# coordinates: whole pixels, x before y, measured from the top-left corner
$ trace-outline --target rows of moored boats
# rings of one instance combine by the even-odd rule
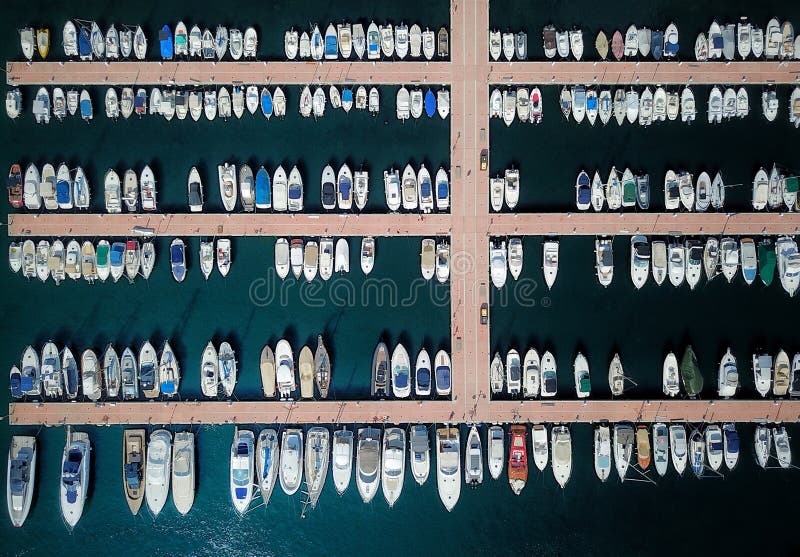
[[[681,122],[691,124],[698,117],[694,93],[690,87],[684,87],[681,92],[660,86],[653,91],[647,85],[640,94],[635,88],[598,88],[590,86],[577,85],[570,88],[562,87],[559,102],[562,113],[568,121],[572,116],[577,124],[586,120],[593,126],[598,120],[605,126],[613,117],[620,126],[626,121],[632,124],[638,122],[643,128],[657,122],[676,121],[680,115]],[[489,117],[502,118],[508,127],[516,120],[525,123],[541,123],[543,111],[541,90],[537,87],[523,87],[501,89],[495,87],[490,96]],[[746,117],[750,111],[750,103],[747,89],[741,85],[737,88],[713,86],[709,93],[707,113],[709,123],[719,123],[723,120]],[[763,115],[770,123],[776,119],[779,108],[777,92],[772,88],[762,91],[761,102]],[[800,87],[795,87],[789,97],[789,122],[800,128]]]
[[[11,393],[14,398],[51,400],[56,399],[74,400],[82,396],[93,403],[102,400],[136,400],[142,395],[145,399],[172,398],[178,394],[182,377],[179,362],[168,341],[164,343],[159,355],[149,341],[145,341],[138,349],[127,347],[120,354],[111,343],[101,353],[89,348],[81,352],[79,361],[67,345],[60,350],[54,342],[45,343],[40,353],[30,345],[22,353],[19,366],[13,366],[9,373]],[[264,397],[271,398],[278,396],[284,401],[298,396],[302,399],[315,399],[315,385],[320,398],[328,398],[332,375],[332,362],[322,337],[318,335],[316,348],[313,352],[307,344],[302,347],[296,359],[290,343],[284,339],[279,340],[274,348],[266,344],[260,353],[259,366]],[[217,344],[210,340],[202,352],[199,377],[203,396],[212,398],[220,396],[230,399],[238,381],[238,364],[233,346],[227,340]]]
[[[239,203],[245,212],[268,210],[279,212],[298,212],[304,209],[304,181],[299,169],[295,164],[287,174],[280,164],[272,175],[262,166],[254,173],[249,164],[238,165],[226,162],[216,168],[220,197],[225,211],[234,211]],[[33,163],[28,165],[23,176],[21,166],[15,163],[10,169],[7,184],[9,203],[15,208],[25,207],[30,210],[54,210],[89,209],[91,197],[89,181],[81,166],[71,171],[65,162],[56,169],[49,162],[40,169]],[[450,205],[450,185],[447,171],[441,166],[433,179],[423,163],[417,171],[408,163],[401,177],[399,171],[392,168],[384,172],[384,193],[389,210],[419,210],[424,213],[448,210]],[[143,211],[154,211],[158,208],[155,176],[149,166],[145,166],[139,175],[132,169],[127,169],[121,176],[115,169],[108,169],[104,176],[104,204],[107,213],[138,212],[140,202]],[[369,194],[369,172],[362,169],[353,173],[345,162],[336,173],[331,165],[326,165],[320,177],[320,196],[323,209],[349,211],[355,206],[359,211],[365,208]],[[190,212],[204,211],[205,193],[202,177],[196,167],[192,167],[187,178],[187,198]]]
[[[800,253],[795,240],[789,236],[781,236],[776,240],[766,237],[760,239],[757,246],[753,238],[707,237],[704,243],[699,240],[678,238],[650,240],[645,235],[635,235],[630,238],[630,277],[637,290],[646,284],[651,273],[656,284],[660,286],[668,278],[672,286],[679,287],[685,282],[694,290],[704,274],[709,281],[721,274],[731,283],[740,270],[747,285],[753,284],[757,275],[766,287],[772,283],[776,272],[783,288],[792,297],[800,285]],[[490,277],[495,287],[504,288],[509,271],[515,280],[521,276],[524,260],[522,238],[495,239],[489,244]],[[600,284],[606,287],[612,283],[614,275],[613,239],[599,236],[595,241],[595,272]],[[552,289],[557,276],[559,264],[559,240],[547,237],[543,243],[542,269],[546,286]]]
[[[450,355],[444,350],[438,350],[432,362],[428,352],[424,347],[420,350],[412,368],[408,351],[401,342],[390,352],[385,342],[379,342],[374,351],[372,365],[371,396],[384,398],[390,395],[394,398],[403,399],[412,396],[412,382],[414,397],[429,397],[435,389],[435,394],[439,396],[450,396],[452,388],[452,371]],[[412,369],[415,375],[412,380]]]
[[[47,211],[81,209],[89,209],[91,201],[91,190],[88,177],[80,165],[71,170],[67,163],[61,162],[56,169],[52,163],[45,163],[40,171],[36,164],[29,163],[23,177],[21,165],[17,163],[12,164],[8,176],[7,183],[8,201],[13,208],[25,208],[33,211],[43,209]],[[129,168],[121,176],[113,169],[108,169],[104,177],[104,200],[106,211],[110,213],[121,213],[124,205],[129,212],[135,212],[140,204],[144,211],[156,211],[156,182],[154,174],[149,165],[145,165],[139,173]]]
[[[596,211],[625,209],[630,208],[645,210],[650,208],[652,191],[649,173],[635,174],[627,167],[621,174],[613,165],[606,181],[602,180],[599,172],[595,171],[591,181],[586,170],[581,170],[576,179],[576,207],[583,212],[591,208]],[[703,212],[710,209],[719,210],[724,208],[726,186],[721,174],[717,172],[712,181],[710,174],[704,171],[697,177],[696,184],[693,173],[682,170],[676,171],[669,169],[664,176],[664,207],[668,212],[681,210]],[[800,179],[774,163],[769,174],[762,166],[753,179],[752,207],[756,210],[799,210],[797,193],[800,188]]]
[[[317,61],[327,60],[334,61],[339,59],[348,60],[354,55],[358,60],[401,59],[408,57],[412,59],[447,59],[449,55],[449,33],[445,27],[440,27],[437,33],[427,28],[423,31],[419,25],[414,24],[409,28],[405,23],[378,25],[373,21],[366,27],[361,23],[352,24],[345,22],[338,24],[328,24],[323,35],[319,25],[314,25],[307,31],[300,33],[293,28],[286,31],[284,37],[284,49],[287,60],[299,59],[304,60],[309,59]]]
[[[518,350],[511,348],[503,359],[498,351],[494,356],[490,365],[489,386],[493,395],[505,394],[526,399],[555,397],[558,393],[557,359],[549,349],[540,354],[535,348],[529,348],[522,358]],[[780,350],[775,358],[764,352],[752,353],[752,368],[755,390],[763,397],[770,395],[777,397],[800,397],[800,353],[795,354],[791,362],[785,350]],[[672,398],[681,394],[681,384],[685,394],[690,397],[697,397],[703,391],[704,379],[693,350],[690,344],[685,350],[680,363],[674,353],[670,351],[665,357],[662,370],[662,392]],[[735,356],[728,347],[718,366],[716,387],[719,398],[733,398],[742,384]],[[635,383],[625,374],[620,354],[616,352],[609,363],[607,380],[612,398],[624,395]],[[585,355],[579,351],[573,360],[573,373],[575,393],[578,398],[590,397],[592,384],[589,363]]]
[[[20,273],[26,279],[38,278],[45,283],[50,277],[58,285],[67,278],[78,281],[82,276],[89,284],[99,280],[104,282],[110,278],[116,283],[124,275],[132,284],[140,274],[145,280],[150,277],[156,261],[156,252],[152,242],[146,241],[140,245],[137,240],[117,241],[100,240],[95,243],[86,239],[82,243],[73,238],[66,243],[57,238],[51,242],[43,239],[37,242],[28,238],[23,242],[11,242],[9,246],[9,266],[13,273]]]
[[[401,86],[396,95],[396,114],[398,119],[404,121],[410,118],[419,119],[424,112],[431,119],[437,112],[442,119],[446,119],[450,110],[450,92],[445,88],[439,89],[435,94],[429,87],[423,96],[423,90],[419,87],[414,87],[409,91],[405,86]]]
[[[303,507],[315,508],[330,473],[338,495],[346,493],[354,476],[360,499],[369,504],[380,489],[390,509],[399,500],[405,483],[406,459],[414,482],[423,486],[429,478],[432,458],[429,427],[419,424],[406,428],[366,426],[353,430],[322,427],[250,430],[236,426],[229,454],[229,490],[232,506],[242,516],[258,498],[267,506],[277,486],[290,497],[305,483]],[[498,480],[506,466],[509,485],[518,496],[528,482],[528,435],[530,430],[533,462],[542,473],[550,463],[555,481],[564,489],[570,478],[573,465],[572,437],[568,426],[554,423],[548,436],[547,424],[514,424],[507,433],[503,426],[494,425],[487,428],[485,449],[479,427],[471,425],[463,450],[459,427],[435,428],[435,471],[439,498],[449,512],[459,501],[462,481],[473,488],[483,483],[486,466],[492,479]],[[739,462],[740,440],[735,424],[707,424],[687,431],[687,425],[658,423],[650,425],[624,423],[596,425],[593,436],[594,470],[601,481],[606,482],[614,466],[621,481],[631,477],[629,470],[634,467],[643,477],[652,464],[660,478],[667,474],[670,462],[680,476],[689,464],[696,477],[721,474],[723,464],[731,472]],[[131,513],[138,514],[144,501],[155,518],[163,510],[171,491],[176,510],[183,516],[190,512],[197,494],[195,434],[187,431],[153,430],[148,437],[146,429],[127,429],[123,431],[122,486]],[[91,485],[91,441],[88,434],[68,429],[59,481],[60,512],[69,528],[76,526],[82,515]],[[36,480],[38,447],[35,436],[12,436],[8,459],[8,510],[13,525],[22,526],[30,512]],[[755,427],[754,446],[758,466],[769,469],[772,457],[783,470],[792,466],[791,446],[785,426],[762,424]]]
[[[787,20],[781,24],[777,18],[772,18],[764,29],[750,23],[746,17],[742,17],[738,23],[719,23],[714,19],[707,32],[698,33],[694,46],[694,53],[696,61],[719,60],[733,61],[737,55],[743,60],[750,58],[787,60],[800,58],[800,36],[795,36],[793,24]],[[631,24],[624,33],[617,29],[609,36],[603,29],[598,32],[594,45],[599,59],[608,60],[610,55],[615,60],[641,60],[652,56],[655,61],[677,59],[679,52],[679,33],[676,24],[670,23],[664,31]],[[582,29],[576,28],[561,30],[550,24],[542,30],[544,56],[549,59],[559,58],[580,60],[584,57],[585,43]],[[488,47],[491,58],[496,61],[503,57],[508,61],[529,59],[528,37],[525,31],[510,31],[490,30]]]
[[[512,167],[504,170],[503,175],[491,178],[489,182],[490,198],[491,207],[493,211],[501,211],[504,206],[511,210],[515,209],[519,201],[520,189],[521,185],[520,180],[520,174],[519,170]]]

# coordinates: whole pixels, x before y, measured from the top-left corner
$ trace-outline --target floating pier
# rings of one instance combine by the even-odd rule
[[[450,401],[380,401],[222,402],[218,401],[102,403],[11,403],[8,416],[11,425],[112,424],[326,423],[688,421],[800,421],[800,401],[742,400],[695,401],[677,400],[563,400],[489,401],[489,325],[480,324],[480,308],[489,302],[489,237],[494,235],[665,234],[695,235],[790,234],[800,233],[800,215],[792,213],[529,213],[489,213],[488,172],[480,169],[480,153],[489,147],[488,99],[490,84],[691,84],[792,84],[800,80],[800,62],[512,62],[490,62],[488,52],[489,0],[452,0],[450,7],[450,62],[93,62],[7,62],[8,85],[151,85],[190,86],[240,84],[449,84],[451,88],[451,214],[346,215],[330,214],[154,214],[150,215],[12,214],[7,228],[9,236],[124,236],[142,234],[177,236],[273,236],[383,236],[388,235],[451,236],[451,348],[453,389]],[[538,40],[538,29],[528,29],[530,40]]]

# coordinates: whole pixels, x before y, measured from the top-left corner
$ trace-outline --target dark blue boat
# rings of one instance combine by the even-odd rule
[[[424,105],[426,113],[428,117],[433,117],[436,111],[436,98],[433,92],[429,88],[425,95],[424,101]]]
[[[21,374],[18,368],[14,366],[11,371],[9,376],[11,393],[14,398],[22,398],[23,395],[21,383]]]
[[[656,61],[660,60],[662,56],[664,41],[664,36],[662,31],[658,30],[652,32],[651,39],[651,50],[653,57]]]
[[[255,202],[256,208],[263,209],[271,208],[271,186],[269,174],[262,165],[257,173],[255,185]]]
[[[81,25],[78,37],[78,43],[79,55],[81,59],[91,59],[92,51],[88,29],[82,26]]]
[[[72,189],[69,182],[65,180],[58,180],[56,184],[56,199],[59,206],[70,206],[72,203]]]
[[[174,240],[170,247],[170,260],[173,277],[179,283],[183,281],[186,273],[185,258],[185,245],[180,239]]]
[[[170,27],[165,24],[159,32],[159,38],[161,54],[162,58],[166,60],[172,60],[174,53],[174,46],[172,33]]]
[[[260,99],[262,112],[265,117],[269,118],[273,113],[274,108],[272,96],[269,90],[265,86],[262,90]]]

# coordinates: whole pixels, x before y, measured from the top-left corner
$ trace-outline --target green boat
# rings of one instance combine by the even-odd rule
[[[702,391],[703,385],[703,377],[700,371],[696,357],[690,344],[686,349],[683,356],[680,367],[681,375],[685,390],[688,396],[692,397],[696,396]]]
[[[768,286],[772,283],[776,265],[776,256],[773,241],[768,238],[763,238],[758,245],[758,255],[759,275],[763,283]]]
[[[635,205],[637,197],[636,185],[634,180],[628,180],[622,183],[623,195],[623,205],[626,206]]]

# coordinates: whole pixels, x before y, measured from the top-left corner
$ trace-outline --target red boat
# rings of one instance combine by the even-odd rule
[[[624,52],[624,42],[623,37],[620,31],[616,30],[613,35],[612,40],[611,47],[612,53],[614,57],[617,61],[621,60]]]
[[[513,492],[518,496],[526,484],[528,474],[527,445],[526,441],[527,431],[525,425],[513,425],[511,428],[511,441],[509,450],[508,471],[509,483]]]
[[[8,177],[7,185],[9,202],[13,208],[20,208],[23,203],[23,191],[21,169],[20,165],[15,163],[11,167]]]

